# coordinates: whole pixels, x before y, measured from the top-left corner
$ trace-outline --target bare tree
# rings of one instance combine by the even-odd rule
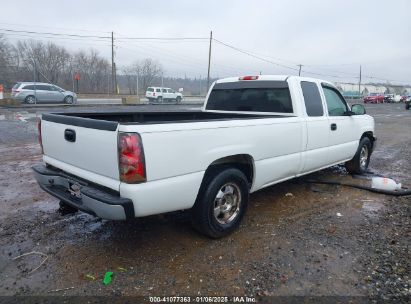
[[[151,85],[152,85],[154,79],[158,77],[162,74],[163,70],[162,66],[159,62],[154,60],[150,58],[147,58],[143,60],[137,65],[138,69],[138,73],[141,85],[141,86],[144,90]]]
[[[19,58],[15,47],[11,44],[0,34],[0,83],[8,87],[12,86],[16,80],[16,76],[18,72]]]
[[[126,79],[126,85],[130,95],[132,94],[136,94],[137,79],[136,78],[138,74],[138,67],[137,67],[134,65],[129,65],[131,66],[127,66],[123,67],[122,72]]]
[[[36,67],[37,77],[36,75],[37,80],[43,79],[42,80],[53,83],[58,83],[62,75],[69,64],[71,56],[64,47],[58,46],[50,41],[46,44],[40,41],[28,40],[30,41],[19,41],[17,44],[17,48],[22,62],[26,67],[32,71],[34,70],[34,66]]]
[[[109,61],[99,56],[98,51],[91,49],[88,53],[81,51],[77,53],[73,56],[73,60],[72,65],[73,72],[79,72],[81,76],[82,91],[89,92],[103,92],[106,87],[107,89],[107,74],[110,68]]]
[[[162,65],[157,61],[150,58],[146,58],[141,61],[137,61],[130,65],[123,68],[122,71],[126,79],[126,85],[128,89],[130,94],[136,94],[137,78],[138,76],[139,89],[145,90],[152,85],[155,79],[158,79],[163,71]]]

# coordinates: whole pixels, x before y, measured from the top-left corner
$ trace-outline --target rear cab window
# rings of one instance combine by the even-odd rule
[[[20,87],[21,83],[17,83],[11,88],[14,90],[18,89]]]
[[[292,101],[287,81],[262,81],[245,81],[221,83],[216,83],[213,88],[207,101],[206,110],[235,111],[260,112],[293,113]]]
[[[158,88],[157,90],[156,88],[156,92],[160,92],[162,91]]]
[[[147,91],[150,92],[154,92],[154,88],[149,87],[148,89],[147,87]]]

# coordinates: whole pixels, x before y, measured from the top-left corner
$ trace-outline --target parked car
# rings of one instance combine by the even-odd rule
[[[146,91],[146,97],[148,98],[149,102],[158,102],[160,103],[164,101],[175,101],[179,103],[183,100],[183,95],[179,92],[177,92],[170,88],[156,87],[148,87]]]
[[[17,82],[13,87],[11,96],[15,99],[29,104],[50,102],[62,102],[70,104],[77,102],[77,95],[73,92],[65,90],[55,85],[46,83],[34,82]]]
[[[364,97],[363,102],[366,103],[383,103],[384,101],[384,95],[383,95],[379,93],[370,93],[368,96]]]
[[[405,101],[405,106],[406,110],[410,109],[411,103],[411,95],[407,95],[405,100],[404,103]]]
[[[394,102],[394,94],[385,94],[384,97],[384,102],[386,103],[390,103]]]
[[[401,100],[402,96],[397,94],[394,96],[394,101],[395,103],[399,103]]]
[[[281,182],[338,164],[345,163],[348,172],[360,174],[366,172],[376,140],[374,133],[374,119],[365,113],[364,105],[349,106],[339,91],[331,82],[298,76],[260,75],[221,79],[212,84],[202,111],[172,112],[139,112],[75,113],[43,114],[39,124],[39,138],[43,153],[43,163],[33,166],[35,177],[42,189],[61,200],[62,205],[77,209],[105,219],[120,220],[168,212],[191,209],[192,223],[197,230],[213,238],[225,236],[238,227],[246,211],[250,193]]]

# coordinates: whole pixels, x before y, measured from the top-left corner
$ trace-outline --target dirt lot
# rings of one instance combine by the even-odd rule
[[[35,116],[46,109],[25,109],[24,113],[17,109],[0,109],[0,295],[121,295],[134,296],[163,295],[220,296],[247,295],[259,298],[266,296],[357,296],[361,299],[388,299],[407,302],[411,295],[410,256],[410,197],[397,198],[339,186],[306,184],[303,179],[282,183],[251,195],[250,205],[243,223],[238,231],[221,240],[210,240],[192,230],[185,214],[149,217],[126,222],[115,222],[98,219],[83,213],[63,216],[58,213],[58,201],[41,190],[35,182],[29,167],[41,159],[36,137]],[[411,188],[411,111],[405,111],[403,104],[367,105],[367,112],[375,117],[378,145],[370,164],[370,171],[391,177]],[[369,180],[348,175],[343,168],[338,166],[309,176],[338,181],[348,181],[367,184]],[[101,283],[105,271],[114,271],[113,283],[106,286]],[[29,255],[13,260],[16,256],[33,251],[47,254],[47,260],[38,268],[45,256]],[[146,110],[150,106],[138,108]]]

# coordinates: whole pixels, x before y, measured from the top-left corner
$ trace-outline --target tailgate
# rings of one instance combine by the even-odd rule
[[[93,176],[98,175],[103,177],[98,181],[111,180],[106,182],[104,186],[118,189],[120,183],[119,178],[117,142],[117,131],[118,123],[116,122],[70,116],[64,116],[64,114],[43,114],[42,119],[41,130],[45,161],[56,167],[68,172],[79,176],[85,179],[89,179]]]

